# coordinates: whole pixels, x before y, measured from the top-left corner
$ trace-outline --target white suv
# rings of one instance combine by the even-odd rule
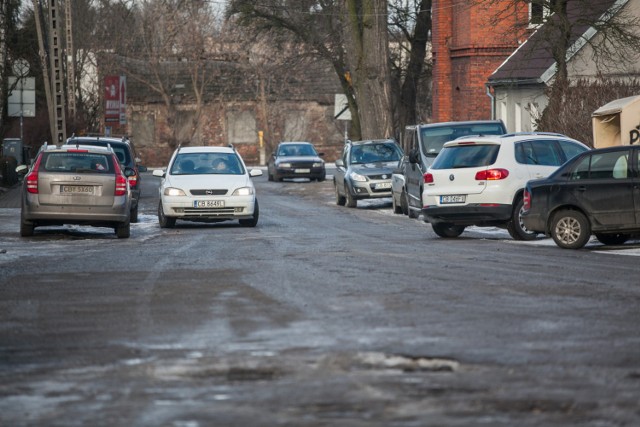
[[[446,143],[432,165],[424,175],[423,206],[422,213],[425,221],[431,223],[434,231],[439,237],[458,237],[468,225],[506,227],[510,235],[517,240],[533,240],[537,234],[526,229],[521,219],[523,208],[523,190],[527,181],[548,176],[569,159],[589,149],[585,144],[560,134],[544,133],[518,133],[498,136],[469,136]]]

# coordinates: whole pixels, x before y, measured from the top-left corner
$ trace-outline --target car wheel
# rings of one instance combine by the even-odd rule
[[[524,210],[524,202],[522,198],[523,197],[519,197],[513,208],[511,220],[507,224],[507,230],[511,236],[514,240],[527,241],[535,240],[538,233],[530,231],[526,228],[523,222],[522,218],[522,214]]]
[[[345,183],[345,205],[350,208],[356,208],[357,206],[357,201],[352,195],[347,183]]]
[[[334,182],[334,187],[336,200],[336,204],[340,206],[344,206],[346,202],[346,200],[344,196],[340,195],[337,185],[338,184]]]
[[[439,236],[443,238],[455,238],[461,235],[465,228],[465,226],[461,226],[450,224],[442,223],[437,224],[432,224],[433,231]]]
[[[135,207],[135,208],[131,210],[130,215],[130,222],[133,223],[137,223],[138,221],[138,206]]]
[[[408,215],[409,211],[408,209],[406,191],[405,193],[404,187],[401,194],[401,196],[400,201],[402,213],[405,215]]]
[[[255,201],[253,217],[250,219],[243,219],[239,220],[240,225],[244,227],[254,227],[257,225],[259,217],[259,209],[258,200],[256,199]]]
[[[317,178],[318,183],[319,182],[321,182],[325,181],[326,177],[326,175],[323,175]]]
[[[403,212],[402,207],[396,203],[396,199],[395,195],[392,195],[392,203],[393,213],[396,214],[402,214]]]
[[[159,223],[161,228],[172,228],[174,227],[176,222],[176,218],[168,217],[165,216],[163,209],[162,202],[160,202],[158,208],[158,215]]]
[[[126,221],[126,222],[118,224],[115,228],[115,232],[118,238],[129,238],[130,236],[130,221]]]
[[[602,243],[606,245],[620,245],[625,243],[631,236],[627,234],[619,233],[609,234],[595,233],[596,238]]]
[[[559,247],[567,249],[578,249],[583,247],[588,241],[590,237],[590,225],[587,219],[581,212],[573,210],[563,210],[556,213],[553,218],[550,232],[553,239]]]
[[[28,221],[24,219],[22,215],[21,214],[20,231],[20,235],[23,237],[28,237],[33,236],[35,227],[34,223]]]

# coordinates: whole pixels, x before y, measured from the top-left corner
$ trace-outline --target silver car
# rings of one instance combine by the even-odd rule
[[[113,228],[118,238],[126,238],[130,236],[130,190],[126,174],[131,174],[136,172],[129,168],[122,170],[115,154],[109,147],[81,146],[66,145],[61,147],[45,145],[39,152],[31,168],[27,171],[26,165],[18,168],[18,173],[27,173],[23,180],[20,236],[33,236],[35,227],[70,224],[74,224]]]

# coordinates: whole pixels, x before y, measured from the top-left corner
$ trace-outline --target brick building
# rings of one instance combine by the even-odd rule
[[[432,34],[434,63],[433,68],[433,122],[462,120],[490,119],[492,114],[491,107],[492,103],[485,86],[487,79],[500,64],[514,52],[526,36],[530,13],[530,3],[522,2],[516,7],[512,0],[478,3],[465,0],[433,0],[433,30]]]

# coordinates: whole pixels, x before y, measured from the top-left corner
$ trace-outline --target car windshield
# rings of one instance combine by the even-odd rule
[[[449,169],[466,168],[488,166],[495,163],[500,147],[499,145],[461,145],[457,146],[447,147],[443,149],[432,165],[430,169]]]
[[[174,160],[170,169],[170,174],[175,175],[193,175],[214,174],[241,175],[245,173],[243,166],[238,157],[235,153],[217,153],[209,152],[207,153],[190,153],[178,154]]]
[[[113,168],[112,155],[95,153],[77,152],[56,152],[54,153],[45,153],[41,164],[44,171],[49,172],[78,173],[84,172],[105,173],[113,173]]]
[[[278,156],[318,156],[313,146],[309,144],[287,144],[280,146],[278,152]]]
[[[475,135],[500,135],[504,134],[504,130],[500,123],[479,123],[477,124],[455,125],[447,125],[432,127],[427,127],[421,128],[421,137],[423,153],[427,156],[433,157],[437,156],[445,143],[459,138],[464,136]]]
[[[401,153],[398,146],[394,143],[388,143],[364,144],[358,145],[354,145],[351,150],[350,161],[351,164],[378,163],[381,162],[397,162],[401,157]]]

